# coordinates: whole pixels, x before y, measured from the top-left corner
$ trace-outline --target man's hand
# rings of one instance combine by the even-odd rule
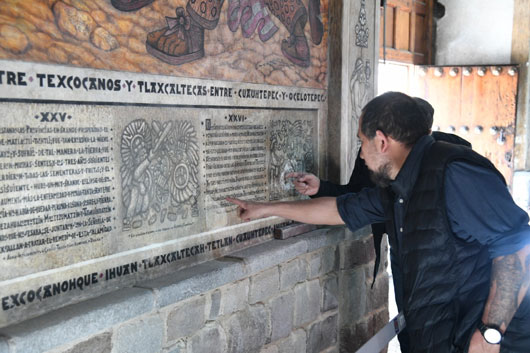
[[[305,173],[294,172],[286,174],[285,178],[292,178],[295,188],[299,193],[303,195],[310,196],[314,195],[318,192],[320,185],[320,179],[316,176],[310,173]]]
[[[486,342],[484,338],[478,329],[476,329],[471,339],[468,351],[468,353],[500,353],[500,344],[490,344]]]
[[[265,211],[267,204],[263,203],[248,201],[227,197],[226,200],[238,206],[238,215],[242,220],[247,221],[267,217]]]

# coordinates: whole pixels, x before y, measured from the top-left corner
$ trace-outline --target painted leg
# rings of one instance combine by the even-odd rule
[[[310,28],[311,38],[314,44],[318,45],[321,43],[324,31],[324,29],[321,17],[320,6],[320,0],[309,0],[308,7],[308,11]]]
[[[282,40],[281,49],[285,57],[295,64],[302,67],[308,67],[310,64],[310,52],[306,37],[305,38],[304,28],[307,22],[307,10],[300,0],[264,0],[270,10],[281,22],[288,30],[290,34],[289,38]]]

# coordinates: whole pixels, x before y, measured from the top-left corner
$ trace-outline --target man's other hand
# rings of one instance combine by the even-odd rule
[[[261,218],[267,217],[265,210],[267,204],[263,203],[248,201],[227,197],[226,200],[238,206],[238,214],[239,218],[245,221],[248,221]]]
[[[320,185],[320,180],[316,175],[309,173],[305,173],[294,172],[286,174],[285,178],[287,179],[292,178],[295,188],[299,193],[303,195],[310,196],[314,195],[318,192]]]

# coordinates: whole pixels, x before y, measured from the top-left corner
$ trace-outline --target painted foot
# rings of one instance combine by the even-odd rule
[[[183,7],[179,7],[176,11],[176,18],[166,17],[167,27],[147,34],[146,48],[149,53],[160,60],[172,65],[179,65],[196,60],[204,56],[204,29],[196,25],[190,17],[186,13]]]
[[[282,53],[292,62],[297,65],[303,67],[308,67],[310,64],[310,56],[309,47],[305,36],[299,36],[291,35],[287,40],[283,40],[281,46]]]

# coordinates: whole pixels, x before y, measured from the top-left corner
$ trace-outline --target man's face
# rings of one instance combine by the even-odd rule
[[[362,121],[361,118],[359,125],[358,136],[361,142],[361,151],[360,156],[364,161],[370,173],[371,180],[378,186],[383,187],[387,187],[393,179],[390,178],[391,166],[389,158],[378,150],[377,145],[377,138],[368,139],[361,131]]]

